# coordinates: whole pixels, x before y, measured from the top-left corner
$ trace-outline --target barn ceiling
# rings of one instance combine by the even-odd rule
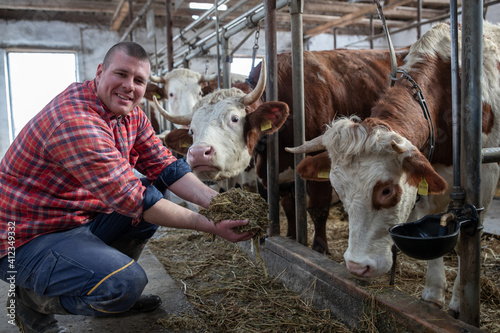
[[[78,22],[101,25],[120,32],[126,31],[133,22],[137,21],[135,26],[145,26],[145,6],[152,3],[149,8],[153,8],[155,16],[155,23],[157,27],[164,27],[167,10],[167,0],[145,0],[140,1],[122,0],[44,0],[37,1],[26,0],[0,0],[0,19],[53,20],[72,22]],[[332,32],[334,28],[340,29],[343,34],[353,33],[370,35],[372,31],[371,24],[373,24],[373,34],[382,32],[374,0],[309,0],[304,1],[303,24],[304,35],[310,37],[325,32]],[[387,0],[381,1],[384,5],[384,12],[389,28],[403,28],[419,20],[444,20],[449,14],[450,1],[445,0]],[[219,4],[224,1],[228,7],[228,11],[219,11],[219,24],[222,26],[248,12],[258,5],[262,5],[264,1],[252,0],[218,0]],[[173,21],[173,27],[182,29],[193,22],[193,15],[203,15],[207,10],[189,9],[189,0],[168,0],[171,5],[171,13]],[[290,31],[290,8],[286,6],[277,12],[277,28],[281,31]],[[201,3],[214,4],[212,0],[191,0]]]

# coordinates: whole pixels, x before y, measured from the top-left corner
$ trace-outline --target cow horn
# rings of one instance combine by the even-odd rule
[[[190,115],[176,116],[170,115],[160,104],[157,99],[154,95],[153,98],[154,104],[156,108],[164,118],[171,122],[175,124],[182,125],[190,125],[192,117],[191,113]]]
[[[266,83],[266,68],[265,61],[266,60],[262,59],[261,64],[261,68],[258,82],[254,90],[242,98],[241,101],[244,105],[250,105],[257,101],[262,95],[265,89]]]
[[[164,84],[165,82],[164,78],[160,76],[150,75],[149,79],[151,79],[149,80],[156,83],[160,83]]]
[[[319,136],[309,141],[307,141],[303,144],[299,146],[295,147],[284,147],[287,152],[298,154],[296,153],[308,153],[322,150],[326,149],[322,141],[322,136]]]
[[[201,75],[200,79],[199,79],[198,83],[201,83],[211,81],[217,79],[217,73],[213,73],[215,74],[207,75]]]

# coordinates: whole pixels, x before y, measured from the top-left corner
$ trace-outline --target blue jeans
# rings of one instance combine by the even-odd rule
[[[15,259],[15,284],[21,287],[34,290],[39,295],[50,297],[60,297],[61,304],[70,313],[78,315],[99,316],[126,311],[137,301],[148,281],[146,274],[140,265],[128,256],[107,245],[122,235],[139,239],[147,240],[154,234],[158,226],[143,221],[135,226],[131,226],[131,218],[115,213],[110,214],[99,214],[97,218],[85,225],[69,230],[42,235],[34,239],[17,249]],[[5,281],[11,276],[8,260],[4,257],[0,262],[0,278]]]

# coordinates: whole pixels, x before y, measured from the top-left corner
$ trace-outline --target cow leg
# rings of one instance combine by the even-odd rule
[[[460,258],[461,248],[460,236],[457,243],[456,247],[455,245],[455,250],[457,254],[458,260],[458,265],[457,274],[453,284],[452,297],[449,306],[448,314],[454,318],[458,318],[459,317],[460,307],[460,293],[459,289],[460,285],[460,270],[461,262]]]
[[[451,317],[457,318],[459,317],[460,303],[460,296],[459,292],[460,280],[460,260],[459,258],[458,264],[458,268],[457,272],[458,272],[454,282],[451,301],[450,301],[448,313]]]
[[[309,201],[307,210],[314,224],[315,230],[312,247],[312,249],[320,253],[326,254],[330,254],[328,247],[326,232],[326,223],[328,219],[330,209],[332,202],[332,188],[329,182],[311,182],[313,181],[307,183],[308,187]]]
[[[423,289],[421,298],[425,301],[433,304],[440,308],[444,305],[445,298],[446,280],[444,266],[444,261],[442,256],[440,258],[428,261],[427,266],[425,285],[424,289]]]
[[[280,203],[287,219],[287,232],[286,237],[296,240],[296,221],[295,202],[295,198],[294,193],[291,191],[286,193],[282,193]]]

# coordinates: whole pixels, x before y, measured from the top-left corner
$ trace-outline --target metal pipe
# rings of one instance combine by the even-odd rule
[[[496,163],[500,162],[500,148],[496,147],[494,148],[483,148],[482,151],[482,163]]]
[[[462,153],[464,157],[461,166],[464,171],[461,180],[466,192],[467,201],[477,208],[482,208],[481,185],[480,177],[482,144],[481,139],[482,125],[481,121],[482,113],[482,56],[483,38],[482,34],[483,26],[482,12],[483,8],[482,0],[463,1],[462,32],[462,80],[461,111],[463,149]],[[479,297],[480,293],[480,233],[476,224],[468,227],[462,227],[460,234],[460,284],[459,288],[460,298],[460,320],[472,325],[479,327],[480,319]]]
[[[392,30],[389,32],[393,35],[397,33],[406,31],[423,25],[432,23],[449,19],[449,15],[444,13],[443,15],[434,17],[434,18],[426,20],[421,22],[417,22],[409,25],[403,28]],[[354,45],[360,43],[368,41],[372,39],[376,39],[385,37],[385,33],[381,33],[370,37],[364,38],[348,44],[342,47],[349,47]],[[485,8],[500,3],[500,0],[494,0],[483,4]],[[457,10],[458,15],[462,14],[462,9]]]
[[[301,146],[305,141],[305,121],[304,82],[303,45],[303,26],[302,18],[304,5],[302,0],[292,0],[290,4],[292,43],[292,68],[293,108],[294,146]],[[305,181],[295,172],[295,199],[296,221],[296,236],[299,243],[307,246],[307,215],[306,204],[307,198]],[[298,165],[304,159],[305,154],[294,154],[295,171]]]
[[[171,6],[171,0],[166,0],[166,45],[167,55],[166,53],[167,59],[167,70],[172,72],[173,68],[173,38],[172,40],[173,32],[173,24]]]
[[[153,4],[154,0],[148,0],[148,1],[139,12],[133,21],[129,26],[119,41],[120,42],[124,41],[125,39],[132,31],[146,13],[151,5]]]
[[[266,151],[267,155],[267,194],[269,206],[269,217],[272,222],[268,232],[269,236],[280,235],[279,206],[280,201],[279,192],[279,143],[278,132],[268,135]],[[266,88],[266,101],[278,101],[277,70],[277,41],[276,32],[277,28],[276,17],[276,0],[264,0],[266,17],[265,35],[267,73]]]
[[[251,27],[262,20],[265,16],[265,11],[262,10],[252,14],[244,21],[236,23],[237,22],[233,21],[223,27],[223,29],[227,29],[223,36],[225,38],[229,38],[233,36],[239,32],[243,30]],[[212,47],[216,45],[216,41],[213,40],[205,45],[204,43],[214,38],[215,32],[214,32],[194,45],[198,46],[198,50],[187,55],[186,55],[185,59],[189,60],[207,51]],[[288,0],[277,0],[276,3],[276,10],[280,9],[288,5]],[[182,63],[177,62],[173,64],[175,68]]]
[[[220,3],[216,0],[215,0],[214,5],[213,7],[209,9],[205,12],[193,22],[179,32],[173,39],[174,42],[178,39],[180,38],[187,32],[194,29],[195,27],[201,23],[206,22],[207,17],[213,13],[216,12],[218,7],[222,5],[227,3],[229,0],[221,0]]]
[[[465,196],[465,192],[461,186],[460,177],[461,172],[460,165],[460,155],[461,137],[460,133],[461,129],[460,122],[460,105],[459,107],[460,88],[458,52],[458,39],[457,0],[450,0],[450,15],[451,37],[451,74],[452,96],[452,118],[453,152],[453,189],[449,196],[452,199],[451,208],[458,208],[463,207]]]

